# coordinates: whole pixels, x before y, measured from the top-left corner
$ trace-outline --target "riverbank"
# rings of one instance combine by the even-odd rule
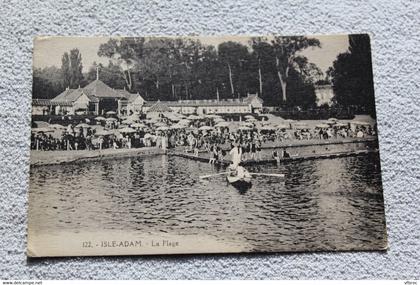
[[[56,164],[80,162],[94,160],[110,159],[148,155],[165,154],[164,150],[154,147],[143,147],[145,148],[119,149],[87,150],[57,151],[41,151],[31,150],[31,157],[30,162],[31,166],[56,165]],[[353,152],[365,149],[365,144],[368,145],[377,142],[376,138],[348,138],[346,139],[316,140],[289,140],[281,142],[267,142],[262,145],[262,149],[289,148],[299,149],[300,156],[307,155],[311,152],[311,157],[315,155],[312,150],[307,148],[323,146],[332,146],[327,149],[323,149],[321,153],[317,152],[318,155],[323,155],[327,153],[331,154],[337,152]],[[208,161],[209,155],[205,152],[200,152],[200,156],[197,160],[203,159],[203,161]],[[176,149],[173,153],[182,154],[184,148],[180,149]],[[262,160],[270,159],[270,154],[267,156],[263,157]],[[188,158],[193,156],[187,154]],[[373,146],[375,149],[377,146]]]
[[[69,163],[93,160],[111,159],[116,158],[139,156],[146,155],[151,155],[162,154],[165,152],[163,150],[155,147],[145,147],[143,148],[121,149],[86,150],[57,151],[41,151],[31,150],[30,162],[31,166],[55,165],[56,164]]]

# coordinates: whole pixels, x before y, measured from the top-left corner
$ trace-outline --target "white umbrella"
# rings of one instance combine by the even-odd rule
[[[231,125],[227,122],[223,121],[224,122],[220,122],[215,125],[215,127],[228,127]]]
[[[43,133],[50,132],[54,132],[54,130],[47,127],[44,127],[40,128],[32,128],[31,131],[34,132],[45,132]]]
[[[245,115],[244,117],[248,119],[249,118],[254,118],[254,116],[250,115]]]
[[[251,118],[247,118],[246,121],[250,122],[254,122],[258,120],[253,117]]]
[[[346,123],[338,122],[333,126],[340,127],[345,127],[349,125]]]
[[[183,119],[178,122],[180,124],[190,124],[191,122],[191,121],[187,119]]]
[[[164,131],[170,129],[168,127],[162,126],[160,128],[159,126],[156,130],[160,131]]]
[[[187,127],[185,125],[175,124],[169,127],[172,129],[182,129]]]
[[[128,127],[127,127],[117,130],[122,133],[133,133],[137,131],[133,129]]]
[[[199,130],[203,130],[208,131],[209,130],[213,130],[214,128],[210,126],[203,126],[199,128]]]
[[[106,121],[117,121],[117,119],[115,118],[107,118]]]
[[[130,124],[135,122],[136,121],[130,118],[128,118],[122,121],[122,123],[126,124]]]
[[[164,123],[162,122],[158,122],[154,124],[155,126],[160,127],[166,127],[168,126]]]
[[[130,125],[132,126],[130,127],[139,128],[143,128],[146,126],[144,124],[140,123],[135,123]]]
[[[193,120],[197,120],[202,118],[200,117],[192,114],[188,116],[188,119]]]
[[[48,127],[52,128],[57,129],[65,129],[68,127],[58,124],[52,124]]]
[[[97,121],[101,121],[106,120],[106,118],[99,116],[94,119]]]
[[[327,124],[319,124],[315,126],[318,128],[329,128],[329,125]]]
[[[117,113],[114,111],[109,111],[105,113],[108,115],[114,115]]]
[[[250,122],[240,122],[240,125],[243,126],[250,126],[250,127],[254,125]]]
[[[371,125],[371,124],[367,122],[357,121],[351,121],[350,123],[359,125],[363,125],[366,126]]]
[[[100,130],[96,132],[95,135],[98,136],[104,136],[109,135],[114,133],[109,131],[104,130]]]
[[[144,135],[144,137],[145,139],[154,137],[154,136],[148,133]]]

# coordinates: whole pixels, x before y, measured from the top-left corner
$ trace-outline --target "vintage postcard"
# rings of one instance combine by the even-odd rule
[[[375,107],[370,40],[366,34],[324,36],[127,37],[38,37],[34,39],[33,58],[33,84],[27,253],[29,257],[63,256],[126,255],[213,253],[386,250],[387,242]]]

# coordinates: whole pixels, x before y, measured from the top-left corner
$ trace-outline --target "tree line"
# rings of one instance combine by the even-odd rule
[[[290,107],[310,108],[316,106],[315,83],[325,82],[325,76],[319,68],[300,53],[306,48],[321,48],[319,40],[314,38],[299,36],[281,37],[277,36],[272,38],[256,37],[250,39],[248,45],[231,41],[223,42],[216,47],[202,44],[198,39],[188,38],[113,38],[99,47],[98,56],[108,59],[108,65],[94,63],[86,74],[82,73],[81,53],[76,48],[63,55],[61,68],[51,67],[34,70],[34,97],[52,98],[68,87],[73,88],[82,87],[95,79],[99,68],[100,79],[113,88],[125,88],[131,92],[138,92],[147,100],[214,99],[240,98],[252,94],[258,94],[264,101],[266,105]],[[357,71],[358,61],[363,60],[363,69],[369,64],[370,56],[369,40],[358,35],[351,36],[349,51],[339,55],[328,73],[328,79],[334,83],[335,96],[334,101],[336,105],[356,104],[360,99],[360,104],[370,105],[370,81],[363,77],[370,76],[365,71],[362,77]],[[347,78],[348,68],[352,69],[351,75],[358,86],[355,91],[354,84],[345,83],[343,88],[342,80]],[[349,101],[347,97],[358,98]],[[369,53],[365,52],[368,47]]]

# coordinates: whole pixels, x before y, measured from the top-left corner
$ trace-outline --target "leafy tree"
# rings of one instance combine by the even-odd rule
[[[292,68],[289,72],[289,76],[287,88],[287,92],[289,95],[287,99],[286,104],[289,108],[294,107],[299,107],[303,109],[307,109],[313,107],[315,107],[316,103],[316,96],[315,91],[314,84],[304,76],[302,76],[301,71]]]
[[[218,53],[221,64],[225,65],[229,81],[231,94],[235,98],[235,94],[242,93],[243,91],[243,85],[240,83],[244,82],[244,76],[247,71],[246,68],[249,58],[249,52],[246,46],[236,42],[228,42],[221,43],[218,47]],[[237,90],[241,88],[242,90]]]
[[[286,102],[287,98],[287,85],[289,77],[289,73],[292,68],[301,61],[303,57],[298,55],[299,52],[309,47],[320,47],[320,43],[319,40],[313,38],[309,38],[302,36],[290,36],[286,37],[276,36],[271,42],[274,52],[277,74],[281,87],[281,93],[283,101]]]
[[[357,112],[366,112],[376,117],[375,109],[374,90],[372,68],[370,40],[368,34],[355,34],[349,36],[349,51],[339,54],[333,64],[333,67],[329,69],[328,74],[331,78],[335,95],[333,99],[336,104],[353,109]]]
[[[48,99],[53,98],[63,91],[64,89],[62,84],[61,71],[60,69],[54,66],[42,68],[35,68],[33,71],[33,98]]]
[[[314,83],[322,77],[322,71],[314,64],[309,62],[307,58],[299,54],[300,51],[312,46],[320,46],[319,40],[302,37],[276,37],[271,41],[261,37],[251,39],[251,44],[253,52],[253,57],[258,60],[259,91],[262,97],[268,105],[277,105],[282,104],[290,107],[295,106],[308,107],[315,104],[316,98],[313,87]]]
[[[107,43],[101,44],[98,51],[98,55],[101,56],[110,58],[114,65],[119,67],[121,75],[122,75],[129,90],[133,89],[133,81],[132,76],[133,70],[137,69],[141,60],[144,56],[144,46],[145,38],[139,37],[126,37],[119,39],[111,38]]]
[[[250,42],[251,48],[238,42],[224,42],[217,47],[202,45],[199,40],[188,38],[130,38],[112,39],[99,47],[98,55],[109,58],[110,62],[109,66],[101,66],[101,79],[114,88],[121,85],[121,77],[131,92],[139,92],[148,100],[162,100],[226,98],[244,97],[248,93],[259,93],[266,103],[272,105],[286,104],[288,106],[310,106],[314,101],[313,84],[319,79],[322,74],[316,66],[298,53],[306,47],[320,45],[317,40],[300,37],[292,37],[292,39],[280,39],[269,41],[264,38],[255,38]],[[280,65],[288,55],[292,64],[288,68],[284,93],[279,82]],[[95,69],[91,69],[87,77],[89,81],[95,78]],[[285,43],[283,55],[280,52],[280,40]],[[286,95],[286,90],[289,95],[285,102],[281,99]],[[296,96],[291,93],[298,92]],[[117,78],[112,81],[111,77]]]

